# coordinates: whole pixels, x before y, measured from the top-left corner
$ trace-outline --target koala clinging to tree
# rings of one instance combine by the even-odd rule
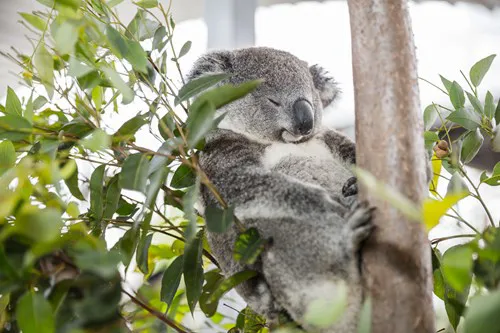
[[[200,161],[202,168],[227,203],[235,206],[235,214],[245,227],[255,227],[263,238],[272,240],[256,264],[246,267],[233,260],[233,247],[239,230],[235,226],[223,234],[209,233],[208,237],[213,251],[227,277],[246,268],[260,272],[259,276],[240,285],[237,290],[253,310],[266,316],[271,322],[276,321],[280,313],[285,313],[306,330],[317,332],[304,318],[309,306],[318,298],[334,297],[338,284],[344,282],[348,289],[347,306],[342,318],[329,328],[324,328],[319,332],[355,332],[362,299],[359,265],[359,244],[372,232],[371,210],[355,202],[356,187],[350,167],[355,163],[355,144],[340,133],[322,128],[322,110],[334,100],[338,93],[336,83],[318,66],[311,67],[291,54],[269,48],[250,48],[210,53],[197,60],[188,79],[215,73],[231,73],[225,82],[236,84],[255,79],[263,79],[263,83],[254,91],[243,98],[225,106],[218,111],[225,116],[218,129],[209,134]],[[218,204],[212,194],[207,188],[202,188],[204,206]]]

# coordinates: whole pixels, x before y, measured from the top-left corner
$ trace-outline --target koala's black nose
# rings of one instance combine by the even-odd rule
[[[314,120],[313,116],[314,114],[313,109],[310,103],[305,100],[299,100],[294,103],[293,108],[294,121],[295,129],[302,135],[307,135],[311,133],[314,124]]]

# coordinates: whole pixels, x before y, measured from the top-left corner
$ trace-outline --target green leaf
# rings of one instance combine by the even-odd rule
[[[69,216],[73,218],[77,218],[80,214],[80,211],[78,207],[78,204],[74,202],[69,202],[66,209],[66,212]]]
[[[477,128],[481,126],[481,121],[480,117],[477,113],[468,111],[468,110],[461,108],[451,113],[447,118],[449,120],[469,130],[473,131],[477,129]]]
[[[307,308],[304,319],[307,323],[315,327],[324,329],[330,327],[340,319],[344,313],[347,307],[348,288],[346,284],[343,280],[339,280],[336,284],[333,295],[321,295],[316,299],[311,302]]]
[[[109,67],[102,67],[101,69],[116,89],[118,89],[122,95],[122,103],[127,104],[131,103],[134,99],[134,92],[121,77],[116,71]]]
[[[204,313],[206,316],[211,317],[216,313],[217,305],[222,297],[228,292],[235,287],[244,282],[249,280],[257,275],[256,271],[249,270],[245,270],[237,273],[222,281],[217,285],[217,287],[208,297],[204,308],[209,311]]]
[[[15,232],[29,238],[34,242],[49,242],[55,240],[60,236],[60,232],[63,225],[60,212],[54,208],[48,208],[42,209],[32,206],[25,206],[21,211],[17,217],[14,228]]]
[[[33,60],[33,64],[43,85],[44,85],[47,92],[50,98],[52,98],[54,90],[54,62],[51,54],[47,50],[44,42],[41,42],[35,52]]]
[[[431,104],[425,108],[423,116],[424,122],[424,127],[426,131],[430,130],[435,123],[438,117],[438,113],[434,104]]]
[[[76,58],[72,56],[71,55],[69,62],[69,66],[68,75],[73,77],[78,78],[82,77],[94,71],[95,71],[95,69],[86,65]]]
[[[371,333],[372,331],[372,319],[371,321],[372,315],[372,301],[371,297],[366,297],[366,298],[363,303],[363,305],[360,312],[358,323],[358,333]]]
[[[53,34],[57,49],[58,49],[61,54],[68,54],[73,53],[75,44],[78,39],[78,27],[73,23],[69,21],[65,21],[60,25],[58,26],[56,30]]]
[[[467,185],[464,181],[459,172],[454,172],[448,184],[446,196],[448,196],[456,194],[467,193],[469,190]]]
[[[471,104],[476,112],[481,115],[484,113],[483,107],[481,103],[475,96],[468,92],[466,92],[466,93]]]
[[[445,290],[444,297],[445,309],[450,323],[456,332],[458,326],[460,322],[461,317],[465,309],[465,305],[467,301],[470,288],[470,284],[466,286],[462,292],[458,292],[452,288],[447,284],[445,284]]]
[[[467,134],[463,141],[461,153],[461,160],[466,164],[472,161],[479,151],[482,145],[484,140],[483,136],[478,128],[474,131]]]
[[[195,147],[198,142],[212,129],[216,109],[214,105],[211,101],[206,101],[201,104],[197,104],[191,108],[187,122],[187,142],[190,147]]]
[[[106,197],[104,207],[103,218],[108,219],[112,218],[118,207],[120,196],[121,190],[118,179],[119,178],[116,174],[109,182],[106,191]]]
[[[438,141],[439,141],[439,137],[437,133],[436,132],[426,131],[424,133],[424,141],[426,145],[432,145]]]
[[[166,168],[161,168],[151,174],[148,169],[149,178],[148,176],[149,182],[146,192],[146,198],[144,204],[146,207],[150,207],[152,209],[156,201],[157,196],[160,188],[165,182],[168,173]],[[151,163],[150,168],[151,170]]]
[[[488,119],[492,120],[493,119],[495,115],[495,111],[494,98],[490,91],[488,91],[485,98],[484,111],[484,113]]]
[[[167,41],[164,40],[167,35],[166,28],[162,26],[155,31],[153,40],[153,44],[152,49],[154,50],[161,51],[164,47],[166,45]]]
[[[458,292],[463,292],[471,282],[472,276],[473,258],[472,260],[473,251],[469,246],[463,245],[459,245],[450,248],[443,254],[442,263],[442,270],[445,281],[454,289]]]
[[[9,115],[11,114],[0,117],[0,139],[7,139],[13,141],[19,141],[25,139],[31,135],[32,127],[30,122],[24,118],[16,115]]]
[[[443,84],[443,85],[448,93],[450,93],[451,88],[453,83],[447,79],[440,75],[440,78]]]
[[[94,171],[91,176],[90,181],[90,211],[92,211],[95,219],[98,221],[102,220],[103,212],[103,202],[104,200],[103,189],[105,170],[106,165],[99,165]]]
[[[144,8],[153,8],[158,6],[158,0],[141,0],[134,3],[138,6]]]
[[[499,99],[496,109],[495,114],[495,118],[497,125],[500,124],[500,101]]]
[[[109,135],[105,132],[99,128],[94,130],[91,135],[86,137],[81,141],[81,145],[85,148],[95,152],[109,148],[111,144],[111,139]]]
[[[47,22],[38,16],[27,13],[19,13],[23,18],[23,19],[35,28],[41,31],[45,30],[45,29]]]
[[[460,85],[455,81],[454,80],[450,89],[450,100],[456,110],[463,108],[463,107],[465,103],[465,99],[464,92]]]
[[[127,40],[122,36],[120,32],[115,29],[111,26],[107,26],[106,29],[106,36],[108,40],[110,49],[113,53],[115,55],[119,58],[124,58],[128,51],[128,49]]]
[[[140,271],[146,275],[149,273],[148,260],[148,255],[153,236],[153,234],[149,234],[145,237],[141,238],[140,242],[139,242],[137,250],[136,259],[137,266],[140,270]]]
[[[206,101],[211,101],[214,105],[216,109],[218,109],[225,105],[243,97],[257,88],[261,84],[261,80],[252,80],[239,85],[226,84],[207,91],[201,95],[194,101],[192,105],[192,109],[198,107],[197,104],[201,105]]]
[[[500,124],[498,124],[495,128],[493,132],[494,134],[492,139],[491,142],[492,151],[496,152],[500,152]],[[1,123],[0,125],[1,127]]]
[[[188,53],[191,48],[192,44],[192,42],[191,41],[187,41],[181,48],[181,49],[178,55],[177,59],[179,59]]]
[[[145,74],[149,73],[148,72],[148,64],[149,64],[146,53],[142,47],[139,42],[133,41],[128,41],[128,49],[125,55],[126,60],[130,62],[130,63],[134,69]]]
[[[193,313],[202,291],[203,281],[202,251],[203,249],[202,243],[203,231],[200,231],[193,240],[189,243],[185,249],[184,256],[183,269],[184,279],[186,286],[186,296],[191,313]]]
[[[460,200],[467,196],[467,193],[460,193],[447,196],[441,201],[430,198],[426,198],[423,203],[422,214],[422,218],[427,229],[430,230],[438,224],[441,217],[454,205]]]
[[[207,227],[209,231],[218,233],[222,233],[226,232],[233,222],[234,208],[233,206],[230,206],[226,209],[221,209],[214,205],[210,205],[206,207],[205,214],[204,213]]]
[[[161,118],[158,125],[158,129],[163,139],[167,140],[170,138],[168,130],[169,131],[171,136],[173,132],[176,126],[175,127],[175,122],[172,115],[169,113],[166,114]]]
[[[23,333],[55,333],[55,320],[50,303],[45,299],[41,293],[35,293],[28,291],[20,298],[16,307],[16,317],[19,327]]]
[[[490,293],[490,294],[478,296],[471,299],[470,304],[465,313],[465,318],[464,333],[474,333],[497,332],[499,331],[498,326],[498,319],[500,316],[500,290],[497,290]]]
[[[114,135],[115,137],[119,137],[121,141],[122,140],[128,140],[135,135],[135,134],[143,125],[147,124],[147,121],[144,116],[140,115],[132,118],[126,121],[118,130]]]
[[[15,93],[12,88],[8,87],[7,92],[7,96],[5,110],[5,114],[16,115],[22,117],[23,113],[21,102]]]
[[[81,1],[82,0],[55,0],[55,3],[61,5],[65,7],[68,7],[74,10],[76,10],[80,7]]]
[[[184,234],[187,242],[191,242],[194,237],[196,232],[197,222],[197,216],[195,208],[195,204],[198,202],[200,182],[199,178],[196,178],[194,185],[188,188],[188,189],[182,198],[182,209],[183,207],[185,217],[188,222],[187,228],[185,229]]]
[[[123,264],[127,269],[131,261],[133,255],[137,246],[138,234],[139,229],[129,228],[116,244],[114,248],[120,255]]]
[[[0,142],[0,176],[4,173],[9,169],[15,166],[16,160],[16,154],[14,146],[12,142],[8,140],[3,140],[5,141]]]
[[[72,195],[76,198],[80,200],[85,200],[85,199],[79,188],[78,181],[78,176],[79,174],[77,165],[75,162],[75,167],[74,171],[69,177],[64,179],[65,183],[69,190]]]
[[[87,250],[87,251],[75,254],[74,256],[77,267],[84,271],[91,272],[96,274],[105,279],[110,279],[116,277],[119,273],[117,267],[121,260],[120,254],[115,251],[104,252],[94,251]]]
[[[220,82],[230,77],[231,74],[224,73],[222,74],[211,74],[205,75],[191,81],[186,84],[179,90],[178,95],[175,99],[174,103],[176,105],[189,99],[201,93],[207,89]]]
[[[120,186],[125,189],[134,190],[139,191],[144,193],[145,192],[148,176],[148,171],[150,163],[148,157],[144,154],[139,153],[130,155],[125,159],[120,176]]]
[[[247,264],[251,265],[256,261],[261,253],[265,247],[266,241],[260,237],[259,231],[255,228],[250,228],[245,231],[239,234],[236,240],[234,248],[233,256],[234,260],[243,264]]]
[[[179,286],[180,282],[181,276],[183,272],[184,259],[182,255],[176,258],[169,266],[165,272],[162,279],[161,286],[161,290],[160,297],[161,301],[165,303],[170,307],[171,304]]]
[[[170,186],[174,188],[186,188],[191,186],[195,183],[196,177],[192,170],[188,165],[182,164],[176,170],[173,176],[171,181]]]
[[[152,38],[157,30],[161,25],[156,21],[151,20],[147,18],[147,15],[144,10],[138,10],[137,13],[127,27],[126,33],[125,35],[129,38],[133,40],[144,41],[144,40]]]
[[[494,54],[493,54],[479,61],[475,64],[472,67],[469,74],[471,82],[475,87],[478,87],[482,81],[484,77],[488,71],[496,55]]]
[[[38,110],[42,108],[48,101],[44,96],[38,96],[33,102],[33,108],[34,110]]]

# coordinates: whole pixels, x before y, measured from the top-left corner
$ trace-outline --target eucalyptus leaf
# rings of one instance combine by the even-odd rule
[[[32,26],[38,30],[42,31],[46,28],[47,22],[43,19],[35,15],[27,13],[19,13],[22,18]]]
[[[224,73],[222,74],[218,73],[213,74],[207,74],[195,79],[190,81],[183,86],[179,91],[177,96],[174,101],[175,105],[185,101],[197,95],[218,83],[230,77],[231,74]]]
[[[149,249],[152,241],[153,235],[154,234],[149,234],[146,236],[141,238],[138,245],[137,249],[136,258],[137,267],[138,267],[140,271],[146,275],[148,275],[149,271],[149,266],[148,259]]]
[[[444,77],[440,75],[440,78],[443,84],[443,85],[448,93],[449,95],[452,85],[454,83]]]
[[[43,85],[44,85],[48,94],[51,99],[54,92],[54,62],[52,56],[48,51],[43,41],[38,46],[35,52],[33,60],[33,64]]]
[[[445,281],[454,289],[458,292],[462,292],[471,284],[473,261],[472,256],[473,252],[471,248],[466,245],[460,245],[449,248],[443,255],[442,262],[442,270]]]
[[[221,209],[214,205],[208,205],[205,210],[205,218],[208,230],[212,232],[221,233],[226,232],[233,222],[234,211],[234,207],[231,206],[226,209]]]
[[[489,118],[490,120],[494,118],[495,114],[495,109],[494,98],[490,91],[488,91],[485,98],[484,111],[485,116]]]
[[[0,176],[9,169],[15,166],[16,160],[16,152],[14,146],[12,142],[8,140],[3,140],[5,141],[0,142]]]
[[[5,108],[5,114],[9,115],[16,115],[22,117],[23,115],[23,111],[21,103],[19,99],[12,88],[8,87],[7,92],[7,96]]]
[[[188,132],[187,136],[187,140],[189,147],[195,147],[200,140],[212,129],[216,110],[214,104],[210,101],[206,101],[201,104],[197,104],[192,108],[187,121],[187,128]]]
[[[431,104],[425,108],[423,116],[424,122],[424,127],[426,131],[429,131],[435,123],[439,115],[436,109],[438,107],[433,104]]]
[[[239,234],[236,240],[234,248],[233,256],[234,260],[243,264],[251,264],[255,263],[261,253],[264,249],[266,241],[260,237],[258,230],[254,228],[249,228],[249,229]]]
[[[493,54],[483,59],[482,59],[472,66],[472,67],[469,74],[471,82],[475,87],[478,87],[482,81],[484,77],[488,71],[493,61],[496,56],[497,55]]]
[[[471,333],[498,332],[498,319],[500,316],[500,290],[496,290],[488,294],[474,297],[470,302],[470,304],[465,313],[465,318],[464,333]]]
[[[483,107],[480,101],[475,96],[468,92],[466,92],[466,93],[471,104],[476,112],[481,115],[484,113]]]
[[[192,170],[188,165],[182,164],[175,171],[171,181],[170,186],[174,188],[186,188],[191,186],[195,183],[196,177]]]
[[[177,59],[179,59],[187,54],[191,48],[192,43],[191,41],[187,41],[181,48],[181,49],[178,55]]]
[[[478,129],[469,133],[465,136],[463,141],[461,153],[461,157],[462,161],[466,164],[472,161],[479,151],[484,141],[485,140],[478,127]]]
[[[464,91],[463,90],[459,84],[455,81],[454,80],[450,89],[450,99],[456,111],[464,107],[465,101]]]
[[[16,308],[16,317],[19,327],[23,333],[56,333],[55,318],[51,305],[44,297],[41,293],[36,293],[28,291],[19,298]]]
[[[118,207],[120,197],[121,189],[118,179],[118,177],[116,174],[109,182],[106,189],[103,217],[105,219],[111,219],[116,211]]]
[[[184,257],[181,255],[176,258],[168,267],[163,276],[161,284],[161,288],[160,297],[161,301],[165,303],[170,307],[179,286],[184,267]]]
[[[85,199],[79,187],[78,180],[78,174],[79,176],[78,167],[76,163],[75,164],[75,168],[73,172],[71,173],[69,177],[64,179],[65,183],[69,190],[72,195],[76,198],[80,200],[85,200]]]
[[[196,305],[200,297],[204,279],[203,275],[202,256],[202,252],[203,248],[202,243],[203,232],[201,230],[192,241],[187,246],[184,253],[183,268],[184,279],[186,286],[186,296],[190,311],[193,313]]]
[[[103,194],[104,190],[103,188],[105,171],[105,165],[99,165],[94,171],[91,176],[90,181],[90,211],[92,211],[95,219],[99,222],[102,218],[103,214],[103,206],[104,198]]]
[[[134,190],[139,191],[144,193],[145,191],[148,177],[149,163],[149,159],[146,154],[137,153],[128,156],[125,160],[120,175],[119,182],[121,187],[125,189]]]
[[[447,118],[449,120],[469,130],[473,131],[477,129],[477,128],[481,126],[481,119],[477,113],[468,111],[468,110],[461,108],[451,113]]]

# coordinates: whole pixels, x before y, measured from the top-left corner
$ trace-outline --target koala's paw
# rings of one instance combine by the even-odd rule
[[[356,177],[350,177],[343,186],[342,190],[342,194],[344,197],[348,197],[353,196],[358,194],[358,190],[357,181]]]
[[[363,203],[357,202],[352,208],[351,214],[347,219],[347,226],[351,235],[351,238],[354,246],[354,250],[358,249],[360,244],[370,235],[374,228],[374,225],[372,221],[372,214],[375,209],[374,207],[369,207],[364,201]]]

